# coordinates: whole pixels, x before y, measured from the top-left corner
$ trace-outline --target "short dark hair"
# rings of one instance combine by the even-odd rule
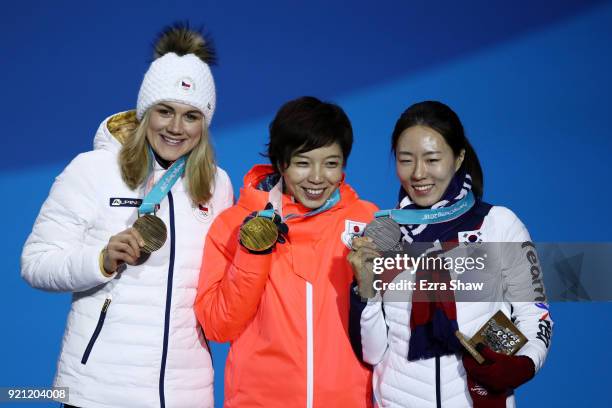
[[[269,127],[269,139],[267,155],[270,161],[277,171],[281,172],[288,166],[293,155],[338,143],[343,155],[343,162],[345,167],[352,148],[353,134],[351,123],[345,112],[337,105],[323,101],[311,96],[304,96],[285,103],[279,110]]]
[[[472,189],[476,197],[481,198],[483,194],[484,184],[482,169],[477,155],[466,136],[464,130],[463,126],[457,114],[449,106],[437,101],[425,101],[414,104],[404,111],[396,123],[392,136],[391,146],[393,154],[395,155],[398,141],[401,134],[407,129],[413,126],[425,126],[434,130],[440,134],[451,148],[456,158],[460,154],[461,150],[465,149],[465,154],[463,162],[459,170],[464,169],[472,178]]]

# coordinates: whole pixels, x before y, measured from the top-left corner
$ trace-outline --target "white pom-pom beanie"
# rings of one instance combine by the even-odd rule
[[[194,54],[188,54],[181,57],[171,51],[156,59],[151,65],[145,75],[139,91],[137,106],[137,119],[141,120],[145,112],[152,106],[163,101],[177,102],[193,106],[201,111],[204,115],[207,126],[209,127],[215,110],[216,96],[214,81],[209,66]]]

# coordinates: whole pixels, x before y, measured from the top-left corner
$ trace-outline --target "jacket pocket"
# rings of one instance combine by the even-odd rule
[[[86,364],[90,354],[97,339],[103,327],[108,308],[112,300],[110,296],[104,301],[97,324],[91,337],[87,345],[82,358],[81,361],[82,364]]]

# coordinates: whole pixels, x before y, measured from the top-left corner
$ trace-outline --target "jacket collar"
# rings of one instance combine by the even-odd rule
[[[240,197],[237,204],[245,208],[250,211],[257,211],[263,209],[269,200],[269,193],[266,191],[258,190],[257,187],[262,180],[274,172],[273,166],[260,164],[253,166],[249,172],[245,175],[240,193]],[[344,174],[339,187],[341,197],[340,202],[328,211],[335,211],[348,205],[358,199],[358,195],[349,185],[344,182]],[[299,202],[294,202],[291,196],[287,194],[282,194],[283,214],[305,214],[313,210],[303,206]]]
[[[94,150],[101,149],[117,152],[120,150],[122,145],[133,129],[134,129],[139,125],[135,115],[135,110],[130,111],[120,112],[112,115],[103,120],[99,126],[94,138]]]

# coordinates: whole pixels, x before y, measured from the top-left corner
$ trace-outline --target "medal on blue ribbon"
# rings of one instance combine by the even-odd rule
[[[466,196],[451,206],[432,209],[403,209],[383,210],[375,213],[375,217],[388,217],[394,220],[397,224],[402,225],[431,224],[443,223],[457,218],[464,214],[472,208],[475,203],[475,199],[473,193],[469,191]]]
[[[252,251],[264,251],[272,247],[278,239],[278,228],[274,222],[275,210],[274,208],[258,211],[255,217],[245,223],[240,230],[240,240],[245,247]],[[339,189],[336,189],[322,206],[301,216],[306,217],[314,216],[331,208],[340,201],[340,194]],[[294,214],[290,214],[285,217],[280,218],[284,221],[293,218],[300,217],[300,215]],[[279,185],[276,187],[282,191],[282,181],[279,181]],[[278,199],[282,200],[279,195]],[[271,190],[270,195],[273,195]]]
[[[475,199],[473,194],[470,190],[466,196],[451,206],[434,209],[404,209],[382,210],[375,213],[375,219],[366,226],[365,232],[365,236],[370,237],[380,250],[385,251],[396,251],[402,248],[400,241],[401,237],[400,225],[434,224],[450,221],[459,217],[471,209],[475,203]]]
[[[134,222],[133,226],[141,235],[145,244],[141,249],[141,258],[145,259],[138,263],[144,262],[152,252],[159,250],[164,244],[167,238],[167,229],[163,221],[155,215],[156,209],[159,204],[168,193],[176,182],[184,172],[186,161],[184,156],[175,161],[172,165],[155,185],[151,191],[145,196],[141,205],[138,209],[138,219]]]
[[[265,251],[272,247],[278,238],[278,229],[272,218],[267,215],[261,215],[262,211],[253,218],[245,223],[240,230],[240,242],[249,250],[257,252]],[[273,217],[273,211],[271,215]]]

